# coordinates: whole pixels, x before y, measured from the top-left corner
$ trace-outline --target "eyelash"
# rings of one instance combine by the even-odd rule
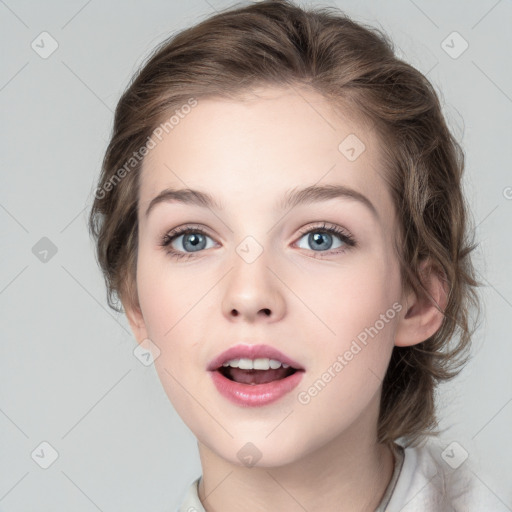
[[[328,226],[326,222],[321,225],[300,229],[300,233],[299,240],[306,234],[313,232],[319,232],[337,235],[345,246],[334,251],[311,251],[321,253],[330,255],[343,253],[350,248],[356,247],[357,243],[354,237],[346,231],[334,225]],[[179,227],[169,232],[164,234],[161,238],[159,245],[165,248],[167,253],[172,257],[176,259],[188,259],[194,256],[194,252],[190,253],[173,250],[170,246],[174,239],[181,235],[192,233],[198,233],[212,238],[205,230],[199,226],[196,227],[189,225],[187,226]],[[314,258],[323,258],[323,256],[314,256]]]

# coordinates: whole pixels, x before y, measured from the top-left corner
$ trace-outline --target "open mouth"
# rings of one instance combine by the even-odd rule
[[[298,370],[291,367],[286,368],[282,367],[275,369],[268,369],[264,370],[256,369],[244,369],[227,366],[222,366],[216,370],[226,378],[230,380],[238,383],[251,385],[264,384],[275,381],[284,379],[292,375]]]
[[[236,347],[220,355],[210,363],[208,370],[211,372],[212,380],[220,394],[237,405],[242,407],[265,406],[282,398],[296,388],[305,373],[305,369],[288,357],[271,347],[257,346],[251,349]],[[244,352],[250,357],[239,357],[240,352]]]

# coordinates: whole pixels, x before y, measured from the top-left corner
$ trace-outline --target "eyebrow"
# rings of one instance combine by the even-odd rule
[[[378,220],[379,216],[374,204],[363,194],[351,188],[341,185],[326,185],[320,186],[314,185],[299,190],[293,189],[286,193],[282,201],[275,208],[284,210],[293,208],[299,205],[339,198],[344,198],[358,201],[367,207]],[[167,188],[162,191],[155,197],[151,201],[145,213],[147,218],[152,209],[159,203],[177,202],[182,204],[193,205],[219,211],[223,210],[224,206],[215,199],[211,194],[197,190],[188,188],[182,189],[173,189]]]

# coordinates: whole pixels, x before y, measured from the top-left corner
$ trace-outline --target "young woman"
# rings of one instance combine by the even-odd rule
[[[181,511],[403,511],[486,510],[485,498],[479,494],[464,461],[463,447],[456,444],[441,455],[425,441],[436,433],[435,391],[437,384],[454,376],[466,362],[471,335],[470,310],[478,308],[465,201],[462,191],[463,153],[446,125],[436,93],[422,73],[395,57],[391,42],[380,31],[355,23],[335,9],[305,10],[286,1],[267,1],[224,11],[164,41],[139,72],[117,105],[113,134],[105,159],[89,221],[113,309],[119,297],[137,341],[153,352],[156,369],[171,403],[197,438],[202,470],[183,501]]]

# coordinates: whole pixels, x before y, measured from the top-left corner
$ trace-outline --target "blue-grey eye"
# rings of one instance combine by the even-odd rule
[[[205,249],[207,245],[207,236],[203,234],[196,232],[191,232],[180,235],[173,240],[173,243],[177,243],[179,248],[178,250],[183,250],[186,252],[195,252],[200,251]],[[178,242],[181,238],[182,242]]]
[[[309,245],[309,247],[301,247],[299,248],[311,249],[315,251],[322,251],[334,249],[341,247],[344,244],[338,235],[334,235],[334,237],[341,241],[337,246],[333,246],[333,235],[329,233],[325,232],[321,230],[313,230],[309,233],[304,235],[299,241],[307,237],[307,242]]]

